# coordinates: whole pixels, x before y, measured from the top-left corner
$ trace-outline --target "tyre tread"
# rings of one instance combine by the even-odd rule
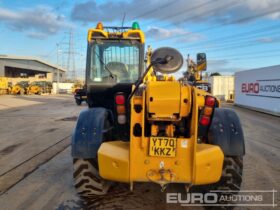
[[[74,185],[78,194],[82,197],[90,197],[93,195],[105,195],[110,187],[109,182],[101,178],[99,174],[97,167],[96,169],[97,162],[95,165],[95,160],[89,159],[74,159],[73,162],[74,168],[73,175],[74,181]]]

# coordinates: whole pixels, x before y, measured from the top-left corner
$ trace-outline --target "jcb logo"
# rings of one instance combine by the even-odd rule
[[[245,93],[257,93],[255,94],[259,93],[259,83],[242,83],[242,92]]]
[[[196,87],[199,89],[201,89],[207,92],[209,89],[210,88],[206,85],[197,85]]]

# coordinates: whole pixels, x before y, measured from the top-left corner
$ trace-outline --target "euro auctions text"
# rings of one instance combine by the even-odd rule
[[[239,193],[235,191],[229,191],[213,190],[206,193],[188,193],[184,194],[178,193],[166,193],[166,202],[169,204],[179,204],[182,206],[249,206],[272,207],[276,207],[275,199],[277,192],[276,190],[247,190],[239,191]]]

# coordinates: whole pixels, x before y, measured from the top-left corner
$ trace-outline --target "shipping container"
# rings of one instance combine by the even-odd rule
[[[280,65],[276,65],[278,66],[273,66],[256,69],[249,70],[237,72],[235,74],[235,99],[234,104],[238,105],[261,111],[279,116],[280,116]]]
[[[209,78],[209,81],[211,85],[211,92],[214,96],[223,101],[232,101],[234,97],[234,76],[213,76]]]

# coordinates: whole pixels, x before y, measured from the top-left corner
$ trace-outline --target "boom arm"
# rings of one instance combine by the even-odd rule
[[[187,63],[187,69],[185,77],[189,80],[194,82],[203,80],[202,79],[202,71],[205,71],[207,67],[206,54],[204,53],[198,53],[197,56],[197,62],[195,62],[191,59],[189,55],[188,54]]]
[[[197,65],[190,57],[188,54],[187,63],[187,74],[188,80],[198,81],[202,80],[202,70],[198,70]]]

